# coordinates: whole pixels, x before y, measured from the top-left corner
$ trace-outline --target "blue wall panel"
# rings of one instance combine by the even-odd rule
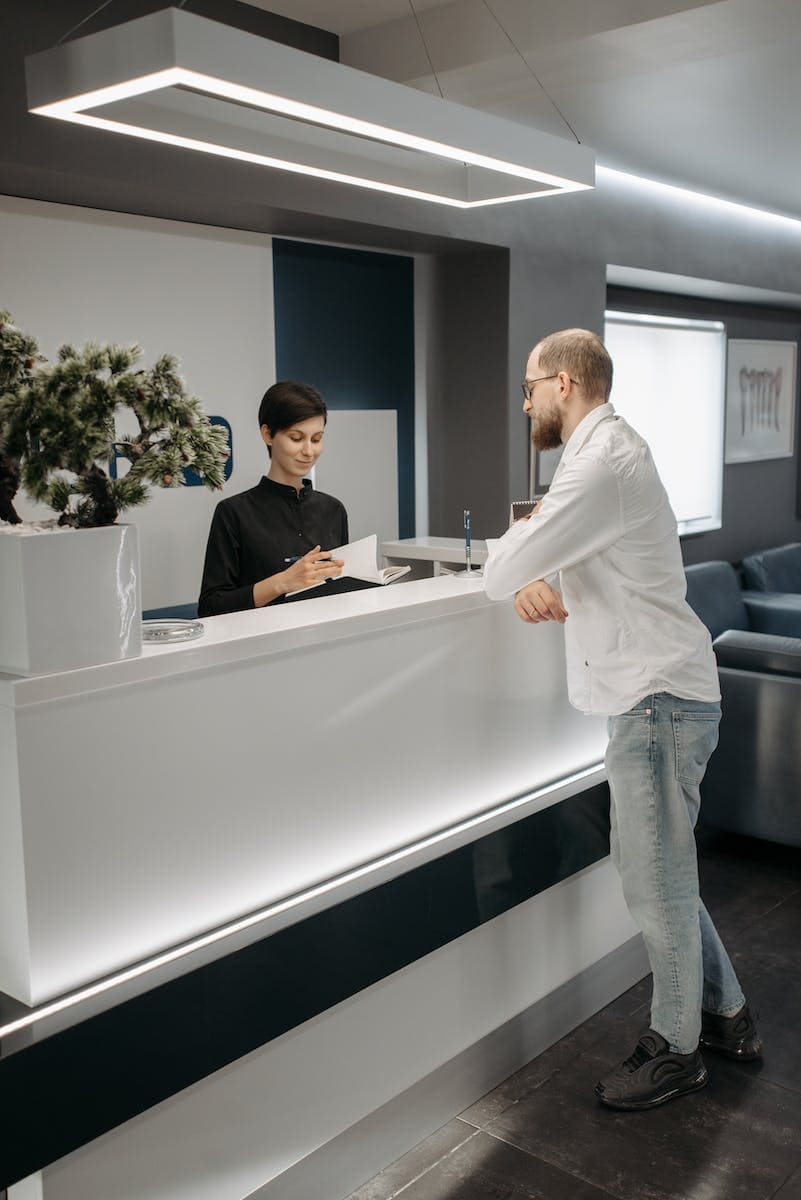
[[[397,409],[398,418],[399,536],[415,536],[414,405],[414,319],[413,258],[274,239],[273,245],[277,379],[296,379],[319,388],[330,409]]]

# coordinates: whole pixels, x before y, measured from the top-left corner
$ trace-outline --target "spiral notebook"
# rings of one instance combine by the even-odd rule
[[[510,515],[509,522],[510,526],[516,521],[528,516],[536,505],[545,497],[537,495],[534,499],[512,501],[510,507]]]

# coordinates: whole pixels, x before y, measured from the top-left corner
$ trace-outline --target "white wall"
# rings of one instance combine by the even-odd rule
[[[257,407],[265,388],[275,381],[275,363],[271,237],[190,224],[0,197],[0,306],[11,310],[17,324],[36,336],[45,355],[52,359],[63,342],[140,342],[147,364],[166,351],[177,356],[190,390],[199,396],[207,414],[224,416],[233,427],[234,471],[224,490],[227,495],[253,485],[265,470],[266,457],[257,426]],[[153,490],[149,503],[120,517],[140,527],[144,608],[196,600],[211,515],[220,495],[199,487]],[[23,500],[18,506],[21,516],[51,515]]]
[[[378,544],[398,537],[399,519],[397,453],[397,409],[370,409],[350,410],[336,409],[329,413],[325,435],[325,452],[317,462],[314,477],[314,487],[340,499],[347,509],[350,542],[376,533]]]

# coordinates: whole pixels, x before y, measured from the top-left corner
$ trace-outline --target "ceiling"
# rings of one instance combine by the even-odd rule
[[[253,5],[339,34],[343,63],[417,87],[561,136],[573,137],[594,148],[600,164],[801,218],[801,0],[455,0],[247,0]]]

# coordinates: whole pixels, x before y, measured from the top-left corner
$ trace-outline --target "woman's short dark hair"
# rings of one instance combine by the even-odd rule
[[[320,393],[313,386],[293,381],[278,381],[265,392],[260,405],[258,417],[260,428],[266,425],[271,435],[312,417],[322,416],[325,422],[327,418],[327,407]]]

